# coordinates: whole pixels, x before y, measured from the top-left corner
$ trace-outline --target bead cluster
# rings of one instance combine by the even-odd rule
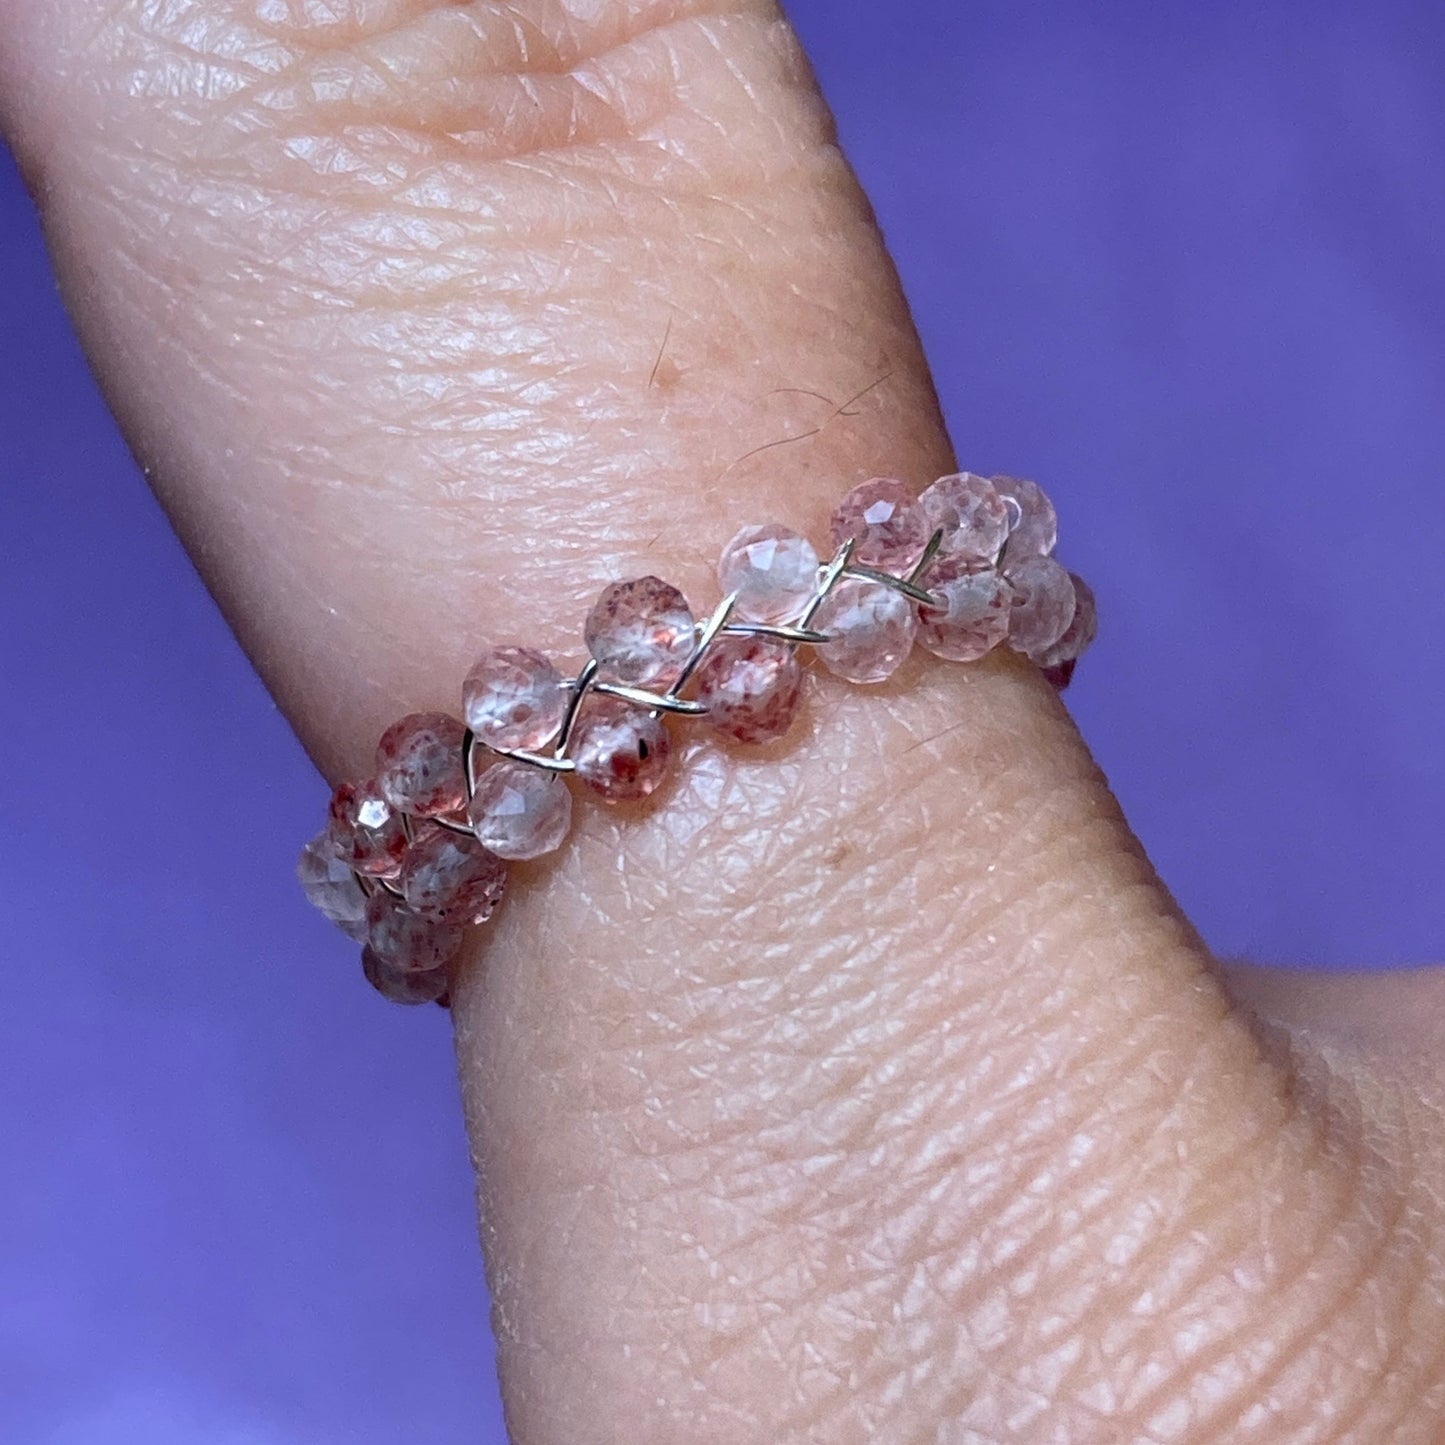
[[[698,718],[728,740],[757,745],[783,737],[799,712],[805,682],[799,650],[810,646],[828,670],[856,684],[882,683],[902,664],[916,641],[941,659],[975,661],[1002,644],[1028,656],[1061,688],[1097,632],[1095,601],[1088,586],[1054,560],[1057,514],[1042,490],[1032,481],[960,473],[941,478],[916,498],[901,481],[874,478],[850,490],[832,515],[833,557],[824,564],[807,538],[779,525],[746,526],[724,549],[717,570],[725,600],[701,623],[680,590],[651,575],[606,587],[585,622],[586,664],[570,679],[542,652],[513,644],[488,649],[464,680],[461,720],[438,712],[407,715],[381,737],[371,778],[335,789],[327,828],[302,851],[298,876],[313,905],[362,945],[364,974],[384,996],[401,1003],[446,1002],[449,966],[461,950],[466,927],[488,921],[505,891],[506,861],[537,858],[560,848],[571,826],[572,798],[568,777],[610,803],[646,798],[665,777],[673,750],[667,716]]]

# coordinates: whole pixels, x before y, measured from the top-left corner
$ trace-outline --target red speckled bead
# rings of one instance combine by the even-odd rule
[[[935,656],[954,661],[975,661],[984,656],[1008,637],[1012,590],[992,565],[960,555],[945,558],[931,568],[925,585],[943,604],[939,607],[920,607],[918,641]]]
[[[931,534],[930,524],[917,500],[903,482],[884,478],[875,478],[849,490],[832,515],[831,532],[834,547],[840,547],[850,539],[856,540],[852,560],[878,569],[901,573],[918,560]]]
[[[1046,670],[1073,666],[1096,638],[1098,625],[1096,598],[1092,588],[1077,574],[1069,573],[1076,599],[1074,616],[1067,629],[1058,641],[1035,656],[1034,660]]]
[[[930,531],[942,530],[939,556],[958,556],[992,562],[996,560],[1008,536],[1009,510],[993,484],[985,478],[969,473],[959,473],[939,478],[920,495],[919,504],[928,520]]]
[[[1041,656],[1064,636],[1074,617],[1076,606],[1074,587],[1068,572],[1050,557],[1030,556],[1015,564],[1006,562],[1004,577],[1013,594],[1009,620],[1009,642],[1013,648],[1034,658]]]
[[[606,680],[639,687],[665,688],[677,680],[694,647],[696,636],[695,618],[681,591],[653,576],[612,584],[603,591],[585,622],[585,641],[590,654],[598,661],[600,674]]]
[[[328,836],[337,856],[358,873],[371,877],[392,878],[399,872],[408,841],[401,816],[381,794],[373,781],[361,785],[343,784],[336,789],[330,802]]]
[[[455,958],[461,947],[463,931],[460,925],[425,918],[387,891],[378,889],[367,902],[367,947],[384,963],[394,970],[418,973],[443,968]]]
[[[707,720],[716,731],[743,743],[764,743],[785,735],[798,713],[802,695],[803,670],[794,648],[780,641],[759,636],[725,635],[713,642],[696,673],[696,699],[708,706]]]
[[[417,817],[431,817],[455,812],[465,805],[467,795],[462,752],[465,730],[461,722],[443,713],[416,713],[403,718],[387,729],[378,745],[376,757],[376,783],[383,796],[399,811]]]
[[[1017,562],[1028,556],[1050,556],[1057,543],[1057,514],[1051,501],[1036,483],[1028,480],[1002,476],[992,478],[994,487],[1006,505],[1011,501],[1016,509],[1015,519],[1006,544],[1005,564]]]
[[[362,964],[364,976],[388,1001],[405,1005],[418,1005],[437,1002],[446,996],[450,984],[445,967],[424,971],[414,971],[398,968],[382,960],[371,947],[365,947],[362,953]]]
[[[619,703],[594,703],[576,725],[571,748],[577,780],[610,802],[638,800],[651,794],[664,778],[671,753],[671,738],[663,722],[643,710]]]
[[[506,865],[469,834],[458,833],[448,828],[434,827],[425,834],[414,839],[405,856],[398,884],[408,906],[419,915],[444,923],[479,924],[488,920],[502,896],[506,885]]]

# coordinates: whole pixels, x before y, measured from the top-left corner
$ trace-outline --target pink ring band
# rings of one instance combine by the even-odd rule
[[[958,473],[941,478],[916,498],[902,482],[879,478],[852,488],[832,514],[833,557],[824,563],[805,537],[778,525],[747,526],[725,547],[717,569],[724,600],[699,623],[681,591],[652,576],[612,584],[603,591],[585,622],[588,662],[570,679],[532,647],[500,646],[487,650],[464,681],[462,719],[439,713],[409,714],[382,735],[373,778],[335,789],[327,828],[304,848],[297,873],[314,906],[363,946],[364,974],[383,995],[399,1003],[444,1002],[467,927],[490,919],[505,890],[507,861],[540,857],[560,847],[570,830],[573,782],[612,803],[646,798],[665,777],[673,751],[667,717],[695,719],[734,743],[762,744],[784,737],[800,709],[806,675],[800,655],[806,649],[834,674],[859,684],[881,683],[903,663],[916,641],[941,659],[974,662],[1001,645],[1028,656],[1061,688],[1097,632],[1092,590],[1054,560],[1057,514],[1042,490],[1029,480]]]

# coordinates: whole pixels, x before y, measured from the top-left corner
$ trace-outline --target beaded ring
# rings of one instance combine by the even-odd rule
[[[613,583],[603,591],[584,624],[588,661],[570,680],[542,652],[516,644],[489,648],[464,681],[461,720],[442,713],[411,714],[391,726],[380,739],[372,778],[334,790],[327,828],[303,849],[297,873],[310,902],[363,947],[364,976],[388,999],[407,1004],[447,1001],[449,967],[461,951],[465,928],[488,921],[505,891],[507,860],[535,859],[559,848],[571,827],[572,779],[609,803],[651,795],[665,774],[673,751],[667,717],[702,720],[725,739],[752,745],[783,737],[800,709],[805,673],[798,653],[809,647],[829,671],[857,684],[881,683],[903,663],[915,641],[943,660],[975,661],[1004,644],[1034,660],[1057,687],[1064,688],[1098,628],[1090,587],[1053,559],[1058,523],[1053,505],[1033,481],[961,473],[940,478],[916,499],[902,481],[875,478],[851,489],[832,514],[833,558],[824,564],[806,537],[772,523],[743,528],[724,549],[717,569],[724,601],[700,624],[680,590],[653,576]]]

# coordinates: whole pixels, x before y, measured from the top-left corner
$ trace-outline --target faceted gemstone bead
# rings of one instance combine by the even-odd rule
[[[919,615],[919,642],[938,657],[954,661],[973,661],[981,658],[1008,637],[1012,591],[993,566],[958,554],[942,560],[929,574],[926,587],[944,603],[941,607],[921,607]]]
[[[876,683],[887,679],[909,655],[917,626],[913,604],[899,592],[885,584],[864,579],[846,577],[839,581],[822,605],[812,625],[819,631],[830,634],[830,641],[817,647],[818,655],[830,671],[855,683]]]
[[[938,556],[960,556],[992,562],[996,560],[1008,535],[1009,510],[991,481],[970,473],[960,473],[939,478],[920,495],[919,504],[929,524],[930,532],[941,529],[943,533]]]
[[[797,715],[802,695],[803,670],[794,648],[773,638],[739,635],[723,635],[714,641],[696,672],[696,698],[708,707],[708,723],[721,734],[745,743],[766,743],[786,733]]]
[[[611,802],[641,799],[652,793],[664,778],[671,750],[671,738],[662,721],[643,710],[620,703],[599,703],[584,713],[575,730],[570,751],[575,763],[578,780]]]
[[[1017,509],[1006,546],[1006,561],[1019,561],[1028,556],[1047,556],[1052,554],[1057,542],[1057,515],[1052,503],[1040,487],[1032,481],[996,475],[991,481],[1006,505],[1011,501]]]
[[[412,973],[423,973],[443,968],[455,958],[461,947],[463,932],[461,925],[425,918],[386,890],[378,890],[367,902],[367,946],[381,962],[396,970]]]
[[[308,900],[331,922],[353,939],[363,941],[366,934],[365,912],[367,899],[351,868],[337,857],[328,831],[323,832],[305,846],[298,861],[297,875]]]
[[[723,551],[718,567],[718,577],[724,596],[737,592],[736,615],[750,620],[776,624],[790,621],[802,613],[818,588],[819,557],[809,541],[797,533],[774,523],[742,528]]]
[[[329,806],[328,838],[337,856],[358,873],[371,877],[392,878],[399,872],[408,840],[401,816],[382,795],[374,781],[359,785],[341,784],[334,793]]]
[[[570,828],[572,809],[572,792],[560,775],[523,762],[501,760],[481,775],[468,810],[468,818],[482,846],[502,858],[518,860],[539,857],[560,847]]]
[[[1070,685],[1077,665],[1076,660],[1070,660],[1053,666],[1043,668],[1043,675],[1046,681],[1058,691],[1062,692]]]
[[[852,560],[877,569],[901,573],[917,561],[931,535],[930,522],[905,484],[894,479],[876,478],[856,486],[846,494],[833,513],[831,531],[834,547],[840,547],[851,538],[856,540]]]
[[[481,845],[471,834],[437,827],[414,839],[405,857],[398,884],[408,906],[417,914],[442,923],[479,924],[487,921],[504,893],[507,869],[501,859]]]
[[[591,655],[598,661],[600,674],[606,680],[639,687],[664,688],[675,682],[692,652],[696,635],[695,621],[687,601],[678,589],[650,575],[642,578],[612,584],[603,591],[585,622],[585,641]]]
[[[1060,640],[1070,626],[1076,610],[1074,585],[1068,572],[1052,558],[1031,555],[1016,563],[1005,563],[1004,576],[1013,593],[1009,622],[1009,642],[1014,649],[1037,658]]]
[[[1085,581],[1076,574],[1069,573],[1074,588],[1076,604],[1073,618],[1064,634],[1052,645],[1036,655],[1033,660],[1047,670],[1074,664],[1095,640],[1098,626],[1096,600],[1093,591]]]
[[[446,998],[449,986],[448,974],[444,967],[423,971],[414,971],[398,968],[382,960],[372,948],[366,946],[362,953],[363,973],[367,980],[389,1001],[405,1005],[418,1005],[437,1002]]]
[[[497,749],[537,750],[552,740],[561,728],[568,702],[567,684],[562,675],[542,652],[519,646],[501,646],[487,650],[471,670],[463,685],[463,714],[467,726],[484,744]]]
[[[397,810],[418,818],[453,813],[465,805],[467,794],[462,750],[465,731],[462,723],[444,713],[414,713],[393,724],[382,736],[376,753],[377,785],[383,797]]]

